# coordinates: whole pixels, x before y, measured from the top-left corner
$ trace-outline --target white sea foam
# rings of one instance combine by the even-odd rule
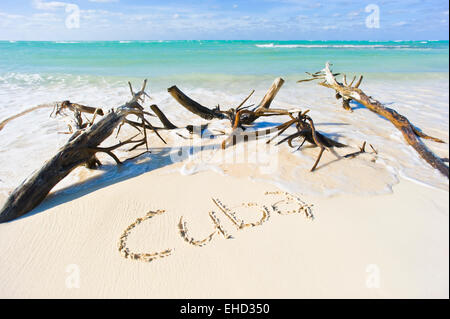
[[[269,44],[257,44],[254,46],[261,48],[389,48],[393,49],[398,48],[413,48],[412,46],[406,45],[379,45],[381,44],[375,45],[336,45],[306,44],[308,45],[302,44],[287,44],[279,45],[271,43]]]

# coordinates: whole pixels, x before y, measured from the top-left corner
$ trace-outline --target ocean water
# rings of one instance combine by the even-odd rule
[[[112,42],[0,42],[0,69],[2,73],[43,74],[64,74],[106,76],[163,77],[177,75],[204,74],[226,75],[278,75],[297,74],[307,70],[320,68],[326,60],[332,59],[334,63],[347,72],[396,73],[423,73],[442,72],[448,69],[448,41],[438,41],[361,42],[357,41],[348,42],[298,41],[280,42],[266,41],[166,41],[144,42],[121,41]]]
[[[365,141],[374,145],[379,155],[367,155],[351,160],[334,161],[332,156],[326,154],[323,167],[313,174],[308,172],[317,151],[309,149],[295,153],[284,145],[275,169],[268,173],[261,173],[254,168],[259,165],[230,165],[211,160],[195,163],[195,155],[184,158],[177,169],[184,174],[193,174],[206,168],[235,175],[248,173],[250,178],[266,180],[291,191],[330,195],[341,193],[361,193],[376,194],[390,191],[400,178],[406,178],[448,192],[448,180],[437,173],[404,143],[400,133],[387,121],[355,104],[355,112],[349,113],[343,110],[331,91],[312,82],[297,85],[296,81],[305,77],[304,72],[314,72],[323,68],[326,61],[331,61],[336,72],[344,72],[349,76],[364,74],[364,81],[361,87],[368,94],[402,113],[424,131],[448,142],[449,48],[449,41],[391,41],[387,42],[355,41],[130,41],[104,42],[22,42],[2,41],[0,45],[0,121],[36,105],[65,100],[107,109],[120,105],[129,99],[128,80],[138,87],[145,77],[149,80],[148,91],[153,99],[145,104],[156,103],[174,123],[180,126],[202,122],[198,118],[186,111],[171,98],[166,89],[174,84],[204,105],[212,107],[220,104],[222,108],[236,106],[254,88],[255,93],[248,103],[258,103],[277,76],[286,80],[272,107],[310,109],[319,130],[351,146],[348,151],[342,151],[342,155],[355,149]],[[66,120],[48,118],[52,108],[43,108],[10,122],[0,133],[0,193],[8,193],[63,145],[69,136],[60,133],[67,130]],[[106,166],[97,181],[107,183],[114,179],[144,173],[159,166],[162,156],[148,157],[148,165],[130,165],[119,171],[114,166]],[[67,187],[84,177],[97,174],[80,168],[62,185]],[[426,141],[427,146],[440,156],[448,158],[448,144],[439,144]],[[163,132],[172,145],[188,144],[172,132]],[[281,119],[270,121],[261,120],[257,127],[265,127],[281,123]],[[213,123],[217,130],[229,130],[228,122]],[[358,176],[370,176],[370,181],[365,180]]]

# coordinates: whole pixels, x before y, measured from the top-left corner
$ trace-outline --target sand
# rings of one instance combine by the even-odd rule
[[[268,221],[257,227],[237,230],[217,208],[210,198],[216,197],[229,206],[236,208],[236,214],[246,221],[258,221],[261,215],[258,211],[236,207],[246,201],[269,205],[278,201],[280,197],[264,194],[268,191],[279,191],[275,186],[261,181],[256,182],[244,177],[225,176],[208,170],[189,176],[183,176],[169,166],[117,182],[72,193],[57,193],[46,200],[32,215],[0,226],[0,298],[283,298],[449,298],[449,241],[448,192],[401,179],[393,193],[375,196],[341,195],[330,197],[296,194],[305,202],[313,205],[314,221],[309,220],[302,214],[280,215],[272,211]],[[130,232],[127,243],[133,250],[148,253],[173,249],[170,256],[147,263],[123,258],[118,250],[119,237],[128,226],[149,211],[160,209],[167,211],[143,222]],[[181,238],[178,228],[179,219],[182,215],[193,237],[201,240],[214,230],[207,213],[212,209],[216,212],[232,239],[216,236],[204,248],[191,245]]]

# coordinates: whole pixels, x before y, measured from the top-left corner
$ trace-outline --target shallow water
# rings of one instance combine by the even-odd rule
[[[294,152],[286,146],[268,148],[255,142],[246,148],[239,145],[224,152],[214,149],[224,138],[184,140],[173,132],[164,132],[163,136],[174,149],[164,147],[165,157],[157,149],[138,165],[126,165],[125,170],[106,165],[98,182],[102,183],[138,174],[179,161],[173,168],[183,174],[192,174],[205,169],[212,169],[230,175],[246,175],[254,179],[263,179],[291,191],[330,195],[342,193],[375,194],[389,192],[400,178],[407,178],[434,188],[448,190],[448,181],[421,159],[413,149],[405,144],[401,135],[390,123],[357,104],[353,113],[345,112],[330,90],[311,82],[296,84],[306,71],[313,72],[320,70],[328,60],[335,64],[334,71],[346,71],[349,76],[362,73],[365,77],[361,88],[367,93],[406,116],[426,133],[448,141],[448,102],[449,94],[448,41],[359,42],[263,41],[171,41],[165,42],[93,42],[71,43],[41,42],[0,42],[0,120],[36,105],[65,100],[107,109],[120,105],[129,99],[128,79],[138,88],[145,77],[149,79],[148,90],[153,99],[145,104],[157,103],[175,125],[200,124],[201,120],[185,110],[167,93],[166,88],[176,85],[187,94],[204,105],[212,107],[220,104],[223,109],[238,105],[252,89],[256,90],[248,104],[258,103],[276,77],[281,76],[287,81],[273,102],[273,107],[311,109],[310,115],[315,120],[317,129],[352,147],[338,151],[342,156],[355,150],[365,141],[373,145],[379,154],[366,154],[351,160],[338,160],[331,154],[326,153],[318,169],[313,175],[309,172],[318,150],[307,148],[300,152]],[[0,133],[0,191],[6,194],[56,152],[69,136],[58,132],[68,131],[65,120],[48,118],[52,108],[43,108],[9,123]],[[65,187],[80,179],[99,174],[80,168],[57,188]],[[426,145],[441,157],[448,157],[448,145],[425,141]],[[215,121],[210,128],[210,134],[217,134],[217,130],[230,130],[227,121]],[[257,127],[264,128],[279,124],[282,119],[259,120]],[[194,150],[190,156],[176,157],[178,147],[188,150]],[[247,156],[258,158],[259,162],[248,164]],[[163,146],[152,136],[150,144],[159,147]],[[202,151],[198,151],[198,145],[211,145]],[[179,130],[182,135],[189,135],[185,130]]]

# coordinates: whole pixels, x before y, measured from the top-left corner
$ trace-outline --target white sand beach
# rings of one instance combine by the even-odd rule
[[[327,199],[301,195],[304,201],[313,205],[314,220],[310,221],[300,214],[284,215],[272,213],[268,221],[261,226],[236,231],[225,218],[221,218],[234,238],[229,240],[217,235],[206,247],[191,246],[180,238],[177,224],[181,215],[188,224],[190,233],[198,239],[206,237],[213,229],[207,212],[218,209],[210,199],[217,196],[232,208],[244,202],[273,203],[278,200],[263,193],[276,190],[272,185],[262,182],[254,183],[245,178],[228,177],[212,172],[202,172],[192,176],[184,176],[161,169],[73,198],[69,195],[56,196],[46,201],[34,215],[0,226],[0,272],[1,282],[0,297],[5,298],[307,298],[448,298],[449,236],[448,193],[403,180],[395,186],[393,194],[374,196],[342,195]],[[150,253],[174,248],[171,256],[148,263],[123,258],[118,251],[119,238],[125,228],[148,211],[166,209],[165,213],[148,220],[137,226],[130,235],[128,244],[136,251]],[[258,211],[239,208],[236,212],[247,222],[260,219]]]

